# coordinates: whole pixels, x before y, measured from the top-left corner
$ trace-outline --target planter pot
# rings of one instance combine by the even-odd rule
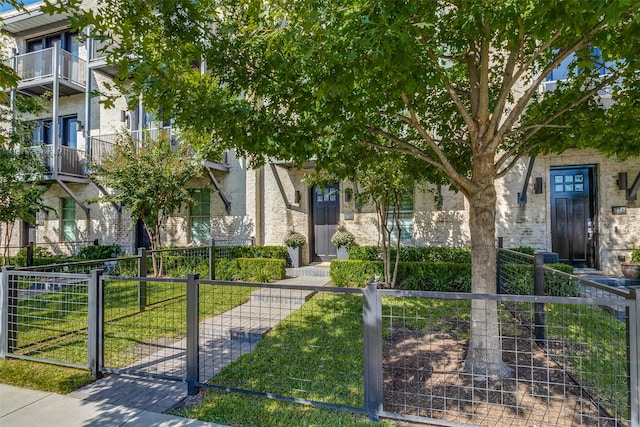
[[[630,279],[636,279],[640,278],[640,271],[638,268],[639,264],[635,263],[621,263],[621,270],[624,277]]]
[[[300,247],[295,247],[287,246],[288,252],[288,264],[293,268],[297,268],[301,266],[301,252]]]
[[[348,256],[348,251],[346,247],[344,246],[338,246],[337,249],[337,259],[342,259],[346,260],[349,259]]]

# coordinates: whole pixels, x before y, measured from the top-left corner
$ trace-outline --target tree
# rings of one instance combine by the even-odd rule
[[[152,250],[157,250],[161,245],[161,232],[168,214],[180,208],[183,203],[191,203],[191,198],[185,184],[199,172],[198,162],[194,161],[189,148],[183,143],[178,150],[172,149],[170,141],[162,135],[156,141],[147,137],[139,141],[133,139],[127,132],[119,136],[113,152],[104,159],[102,164],[93,166],[94,173],[90,177],[100,185],[114,191],[101,197],[100,201],[119,203],[129,211],[134,222],[141,220],[150,240]],[[154,275],[159,276],[162,271],[161,259],[153,251],[152,256]]]
[[[577,0],[539,2],[532,0],[479,1],[409,0],[405,1],[271,0],[237,0],[154,2],[106,0],[98,9],[79,13],[74,21],[81,25],[94,24],[99,35],[119,41],[109,59],[121,65],[121,80],[129,79],[131,90],[144,92],[146,101],[167,110],[180,126],[212,136],[212,143],[234,145],[244,154],[257,153],[300,161],[314,157],[321,169],[339,147],[363,144],[415,157],[447,179],[468,199],[472,265],[472,292],[495,293],[496,259],[495,241],[496,179],[502,178],[521,157],[538,150],[558,150],[593,143],[605,150],[625,142],[619,137],[633,126],[620,122],[614,139],[593,138],[588,142],[577,125],[585,122],[603,124],[612,119],[598,101],[599,89],[613,87],[613,99],[637,113],[638,103],[627,102],[638,94],[639,4],[634,0],[585,1]],[[472,301],[471,339],[465,369],[470,372],[505,377],[510,371],[502,361],[496,302]],[[569,80],[552,93],[541,96],[538,89],[546,77],[565,60],[570,61]],[[192,65],[204,59],[211,73],[201,73]]]
[[[425,175],[425,168],[420,168],[420,162],[405,154],[390,152],[380,153],[377,149],[366,146],[354,146],[331,153],[332,161],[326,164],[326,169],[314,172],[308,180],[315,185],[325,185],[339,180],[356,182],[357,186],[356,202],[362,205],[371,203],[375,209],[384,270],[384,283],[389,287],[395,287],[400,256],[401,243],[403,238],[400,214],[403,203],[409,199],[413,200],[414,191],[417,185],[427,182],[437,182],[437,177]],[[395,260],[391,258],[393,246],[395,249]],[[358,161],[354,162],[355,157]]]
[[[34,122],[23,119],[25,115],[34,115],[43,111],[43,104],[38,97],[28,98],[17,95],[12,100],[13,105],[9,107],[5,105],[0,106],[0,174],[0,241],[4,247],[1,255],[2,263],[7,260],[15,222],[19,219],[31,224],[35,224],[34,212],[43,207],[42,198],[48,187],[41,184],[40,175],[44,170],[44,165],[38,153],[31,145]],[[0,88],[4,89],[15,88],[20,80],[12,68],[6,65],[5,58],[0,57]],[[21,7],[21,2],[9,1],[13,7]],[[0,95],[0,101],[4,101],[7,94],[3,91]]]

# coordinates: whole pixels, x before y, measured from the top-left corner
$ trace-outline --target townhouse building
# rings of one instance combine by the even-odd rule
[[[37,213],[37,226],[22,223],[15,229],[12,244],[19,246],[31,241],[45,245],[57,252],[73,252],[79,246],[97,239],[104,244],[117,243],[128,253],[145,244],[141,225],[132,223],[129,214],[115,205],[91,202],[108,189],[99,188],[86,177],[92,163],[98,163],[109,152],[118,133],[127,132],[142,139],[144,129],[152,137],[162,132],[169,134],[179,143],[179,133],[167,122],[159,121],[138,102],[138,108],[129,109],[127,99],[121,97],[108,109],[92,92],[105,90],[117,70],[105,61],[100,43],[91,39],[89,32],[78,34],[71,32],[67,16],[42,14],[37,3],[28,7],[28,12],[8,12],[3,15],[3,31],[10,36],[13,66],[21,79],[16,91],[29,97],[51,92],[47,116],[32,118],[38,121],[33,143],[41,152],[48,171],[42,179],[52,184],[45,196],[45,204],[57,207],[56,212],[43,210]],[[629,261],[631,248],[640,245],[640,211],[636,195],[640,186],[640,160],[632,158],[623,161],[592,150],[572,149],[562,154],[524,158],[503,178],[497,182],[498,202],[497,235],[503,238],[505,247],[528,246],[557,253],[561,261],[618,275],[620,262]],[[290,230],[305,234],[308,243],[303,248],[303,262],[327,261],[336,256],[336,249],[329,241],[339,223],[355,234],[359,245],[376,245],[379,240],[373,206],[358,206],[352,194],[358,191],[357,183],[345,182],[322,188],[306,186],[303,177],[315,166],[311,162],[300,170],[285,162],[273,159],[262,167],[253,169],[231,149],[221,161],[209,163],[206,172],[189,184],[197,203],[172,214],[166,227],[163,241],[169,245],[197,245],[213,238],[255,238],[258,245],[281,245]],[[412,189],[413,196],[402,206],[403,245],[463,246],[469,244],[468,205],[463,196],[444,187],[437,188],[426,185]],[[554,74],[540,91],[553,90],[556,81],[564,77]]]

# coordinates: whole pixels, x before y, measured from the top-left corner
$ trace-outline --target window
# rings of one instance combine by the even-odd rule
[[[77,148],[77,116],[61,117],[60,119],[61,129],[61,145],[64,146],[75,149]]]
[[[66,242],[73,242],[77,241],[76,216],[76,205],[74,200],[70,198],[62,198],[62,213],[61,217],[62,227],[62,240]]]
[[[398,232],[400,231],[400,242],[411,242],[413,238],[413,196],[412,191],[407,191],[399,207],[399,214],[400,230],[396,226],[393,216],[394,207],[390,206],[387,222],[388,227],[392,232],[391,238],[393,242],[398,242]]]
[[[76,149],[77,147],[77,139],[78,125],[77,116],[60,117],[58,122],[59,126],[58,127],[59,141],[61,145]],[[36,121],[33,132],[33,145],[50,145],[53,143],[52,124],[52,119],[42,119]]]
[[[211,236],[210,211],[210,191],[207,189],[197,189],[191,191],[191,196],[195,202],[190,208],[191,232],[191,242],[198,244],[205,244],[210,240]]]
[[[62,32],[60,33],[51,34],[33,39],[27,41],[27,52],[33,52],[53,47],[56,42],[59,42],[62,49],[78,57],[78,50],[81,43],[79,35],[76,33]]]
[[[38,146],[42,144],[48,145],[52,144],[53,141],[51,133],[52,129],[52,119],[44,119],[42,120],[37,120],[35,125],[33,129],[33,145]]]

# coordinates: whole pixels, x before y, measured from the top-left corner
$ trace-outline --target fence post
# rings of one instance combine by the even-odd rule
[[[147,252],[146,248],[142,247],[138,249],[138,277],[147,277]],[[147,282],[143,280],[138,281],[138,307],[139,311],[144,311],[147,304]]]
[[[500,294],[504,293],[504,289],[502,273],[503,272],[502,265],[502,253],[501,249],[503,249],[504,245],[504,237],[498,237],[498,241],[497,246],[498,247],[497,254],[497,274],[496,281],[497,279],[496,288],[496,293]]]
[[[34,242],[29,242],[27,247],[26,262],[26,267],[30,267],[34,265]]]
[[[211,239],[209,249],[209,280],[215,280],[215,258],[216,254],[215,245],[215,239]]]
[[[640,301],[638,298],[638,292],[639,288],[629,286],[629,297],[633,302],[633,306],[627,308],[626,312],[627,316],[628,349],[628,370],[629,378],[628,382],[629,392],[629,401],[630,427],[640,427],[640,330]]]
[[[534,294],[537,296],[544,296],[545,292],[544,273],[544,253],[536,253],[534,260]],[[534,314],[535,332],[536,342],[540,345],[544,344],[545,337],[544,328],[545,323],[544,308],[544,303],[534,303]]]
[[[0,358],[4,360],[9,352],[9,349],[15,347],[15,331],[11,331],[9,327],[9,322],[10,318],[14,319],[13,325],[15,325],[15,308],[17,308],[16,303],[10,304],[9,291],[9,272],[14,269],[11,265],[2,267],[0,290],[0,343]],[[12,315],[8,314],[10,310],[13,311]]]
[[[187,367],[187,376],[186,380],[188,387],[188,395],[195,395],[198,391],[199,387],[194,384],[199,381],[199,294],[198,290],[199,286],[199,274],[188,274],[186,287],[187,303],[187,351],[186,355]]]
[[[382,350],[382,312],[381,299],[377,289],[379,282],[379,277],[376,277],[375,281],[368,283],[366,288],[363,291],[363,310],[364,332],[364,387],[365,409],[371,419],[378,422],[378,414],[382,411],[383,393]]]
[[[99,379],[102,377],[100,369],[103,363],[103,342],[104,338],[103,329],[103,309],[104,287],[101,277],[103,273],[103,269],[93,269],[90,274],[88,294],[88,365],[92,375]]]

